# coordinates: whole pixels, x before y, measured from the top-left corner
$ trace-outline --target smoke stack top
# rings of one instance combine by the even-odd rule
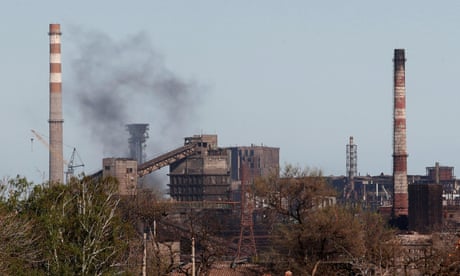
[[[405,56],[405,49],[395,49],[394,52],[394,59],[395,63],[402,63],[403,66],[405,61],[406,61]]]
[[[50,24],[49,27],[49,35],[61,35],[60,28],[60,24]]]

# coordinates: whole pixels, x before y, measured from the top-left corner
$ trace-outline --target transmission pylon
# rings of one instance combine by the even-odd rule
[[[250,181],[252,178],[248,176],[248,163],[242,162],[240,167],[241,175],[241,207],[240,232],[237,252],[235,260],[239,260],[243,257],[257,257],[256,242],[255,244],[254,229],[253,215],[254,209],[254,200]]]

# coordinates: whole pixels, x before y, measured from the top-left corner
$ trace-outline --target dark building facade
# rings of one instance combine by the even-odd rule
[[[428,233],[440,229],[442,225],[442,185],[438,184],[412,184],[408,185],[409,199],[409,229],[421,233]]]

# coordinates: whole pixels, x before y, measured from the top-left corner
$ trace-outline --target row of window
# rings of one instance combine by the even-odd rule
[[[228,184],[228,180],[229,180],[228,176],[180,176],[176,177],[171,177],[170,179],[171,183],[169,184],[174,185],[207,185],[205,184],[213,185],[217,185]]]
[[[171,195],[176,194],[201,194],[203,193],[202,188],[202,186],[170,186],[170,191]]]

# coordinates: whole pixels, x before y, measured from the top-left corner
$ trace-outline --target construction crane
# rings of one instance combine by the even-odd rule
[[[71,157],[68,162],[67,167],[68,168],[66,172],[65,171],[66,177],[66,183],[69,183],[70,179],[74,176],[74,172],[75,168],[82,167],[84,167],[84,165],[77,151],[76,150],[74,147],[71,156]],[[75,164],[75,157],[78,157],[80,163]]]
[[[66,176],[66,183],[68,183],[71,178],[74,174],[75,168],[81,167],[85,167],[75,147],[73,147],[73,149],[70,160],[68,161],[64,159],[63,158],[64,165],[67,166],[67,171],[65,172]],[[51,151],[51,149],[48,142],[44,139],[42,135],[41,135],[37,132],[35,130],[31,129],[31,131],[38,140],[50,151]],[[76,164],[75,163],[75,157],[78,157],[80,163]],[[33,139],[31,139],[31,142],[33,142]]]

